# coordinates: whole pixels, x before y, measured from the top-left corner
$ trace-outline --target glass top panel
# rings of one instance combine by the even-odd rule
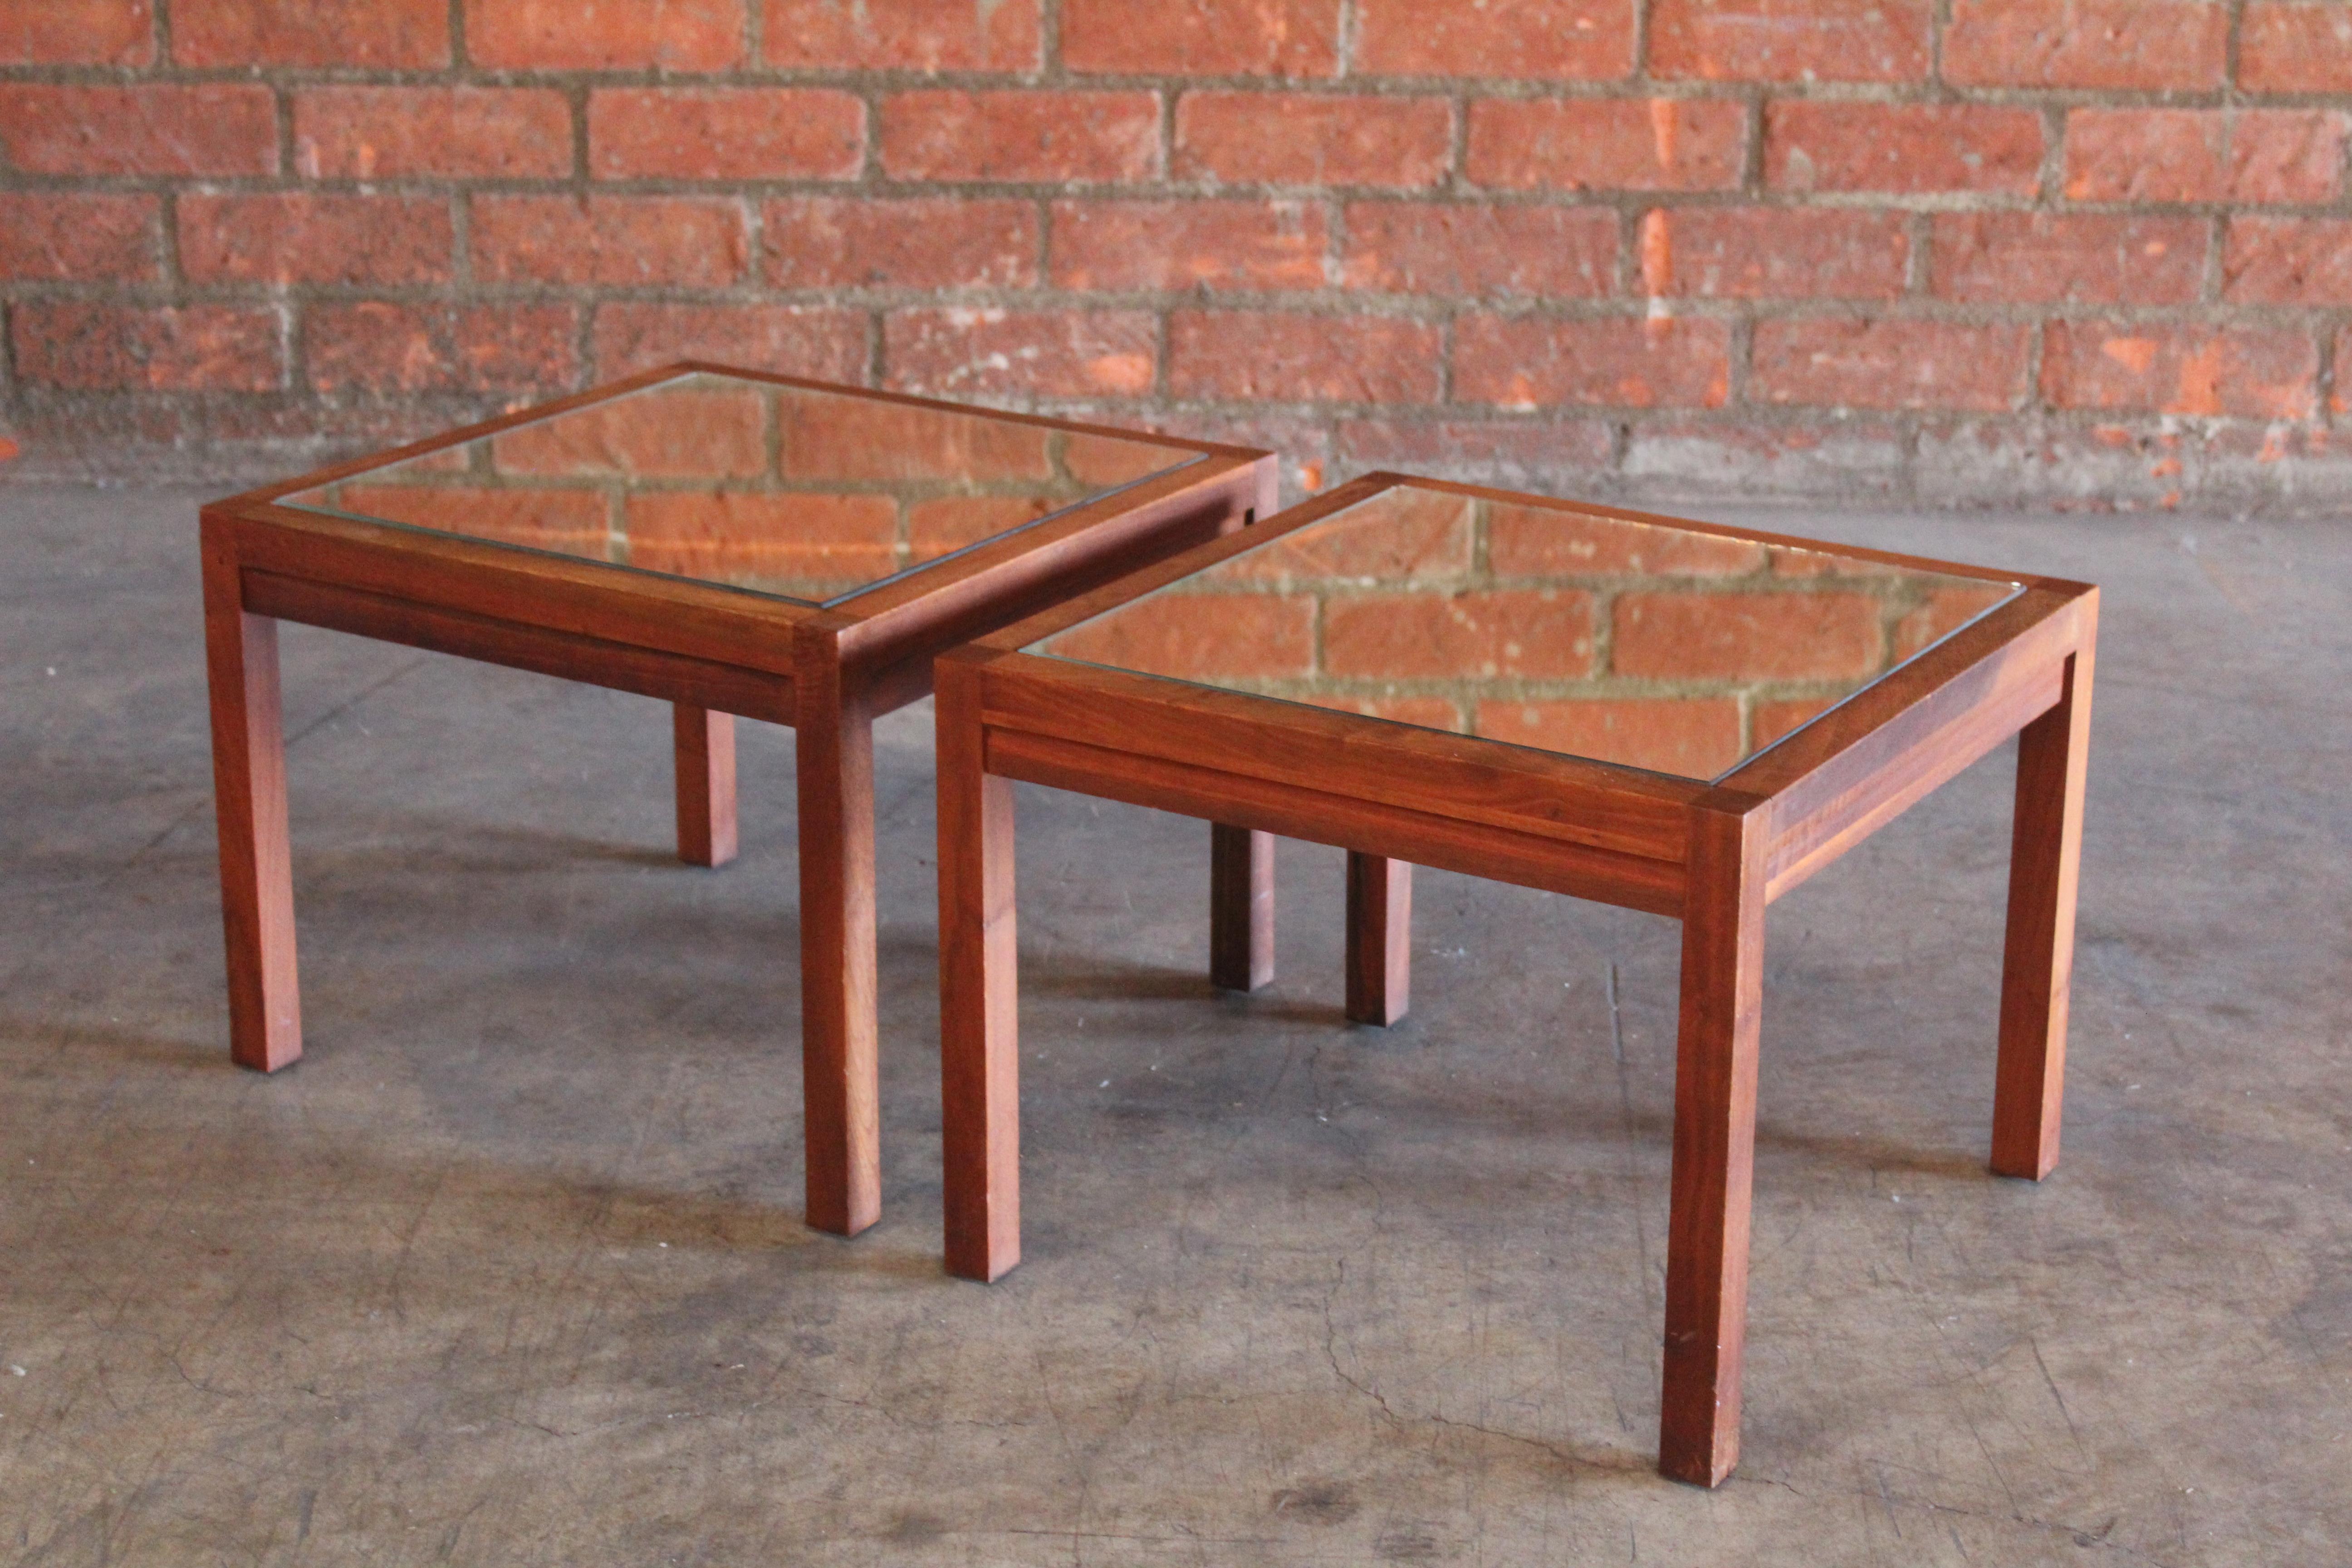
[[[815,604],[831,604],[1199,458],[1181,448],[1022,423],[978,411],[943,410],[698,372],[287,497],[281,504],[546,551]]]
[[[1575,511],[1398,487],[1028,646],[1027,652],[1286,700],[1703,781],[1716,779],[2021,591],[2019,585]]]

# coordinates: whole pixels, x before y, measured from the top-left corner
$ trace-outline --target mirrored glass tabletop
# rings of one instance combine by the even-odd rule
[[[2021,591],[2021,585],[1569,510],[1403,487],[1391,489],[1028,646],[1026,652],[1349,711],[1701,781],[1715,780]]]
[[[833,604],[1199,458],[1181,447],[1029,424],[987,413],[899,404],[837,390],[793,387],[719,374],[693,373],[285,497],[279,504],[568,555],[819,605]]]

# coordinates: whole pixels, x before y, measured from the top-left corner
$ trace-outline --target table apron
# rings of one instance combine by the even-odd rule
[[[1358,797],[992,725],[985,731],[983,767],[991,773],[1379,856],[1675,917],[1683,911],[1684,869],[1680,862],[1647,858]]]
[[[248,612],[786,725],[795,722],[795,690],[789,676],[622,642],[513,622],[368,591],[249,568],[242,573],[242,598]]]
[[[1801,884],[1917,801],[2002,743],[2061,700],[2065,665],[2063,656],[2014,670],[2003,669],[1991,689],[1951,714],[1881,766],[1803,815],[1777,815],[1768,856],[1767,901]]]

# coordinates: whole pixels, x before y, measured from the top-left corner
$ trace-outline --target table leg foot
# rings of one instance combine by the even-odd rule
[[[1274,835],[1213,823],[1211,856],[1211,976],[1213,985],[1229,991],[1251,992],[1270,984],[1274,977],[1275,894]]]
[[[226,531],[206,521],[204,536],[203,584],[232,1057],[239,1066],[275,1072],[300,1058],[302,1047],[290,871],[285,759],[276,619],[245,613],[238,567]]]
[[[674,749],[678,858],[688,864],[716,868],[736,858],[739,846],[736,788],[735,731],[733,716],[684,704],[674,704]]]
[[[1386,1027],[1402,1020],[1409,1009],[1410,989],[1412,865],[1407,862],[1349,851],[1347,861],[1346,1016],[1353,1022]]]
[[[947,1269],[955,1276],[984,1281],[999,1279],[1020,1261],[1017,966],[1013,799],[1010,781],[984,772],[977,671],[946,659],[937,668],[936,704],[939,812],[943,1173]]]
[[[803,1033],[808,1223],[814,1228],[846,1237],[866,1229],[879,1217],[878,1095],[875,1005],[877,954],[871,718],[857,700],[842,693],[836,668],[804,659],[798,671],[802,697],[796,739],[801,884]]]
[[[1760,813],[1736,814],[1694,809],[1684,923],[1659,1468],[1670,1479],[1712,1487],[1731,1474],[1738,1453],[1765,897],[1765,826]]]
[[[2058,1160],[2090,701],[2092,650],[2089,638],[2069,659],[2060,703],[2025,727],[2020,734],[2011,883],[2006,937],[1990,1167],[1998,1174],[2039,1181],[2053,1169]]]

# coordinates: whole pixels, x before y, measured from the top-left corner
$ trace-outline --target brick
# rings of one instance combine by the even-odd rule
[[[1030,288],[1038,282],[1042,225],[1034,204],[1020,200],[967,200],[950,197],[898,199],[862,197],[787,197],[767,205],[762,224],[769,282],[782,289],[892,288],[929,289],[965,287]]]
[[[1336,429],[1335,451],[1356,469],[1391,468],[1421,472],[1474,473],[1487,481],[1526,488],[1548,481],[1557,483],[1561,472],[1604,468],[1613,455],[1614,431],[1609,423],[1597,419],[1472,418],[1415,419],[1376,417],[1339,421]]]
[[[2229,7],[2224,0],[1956,0],[1943,42],[1940,68],[1945,79],[1955,84],[2086,89],[2202,89],[2222,86],[2226,77]]]
[[[933,72],[953,70],[1026,72],[1042,63],[1039,0],[765,0],[762,53],[767,64],[788,68],[882,69]]]
[[[2352,221],[2234,216],[2229,222],[2223,264],[2223,298],[2231,303],[2336,306],[2352,303]]]
[[[471,63],[478,67],[526,70],[621,69],[656,68],[677,71],[718,71],[742,64],[747,20],[744,0],[607,0],[591,8],[572,0],[469,0],[466,7],[467,48]]]
[[[1744,104],[1726,100],[1479,100],[1471,105],[1465,167],[1472,183],[1494,189],[1693,190],[1732,189],[1738,184],[1746,156],[1748,112]]]
[[[1649,69],[1654,77],[1738,81],[1913,81],[1927,76],[1931,14],[1929,0],[1816,0],[1796,5],[1784,0],[1659,0],[1649,15]]]
[[[1192,200],[1166,202],[1054,203],[1050,267],[1054,285],[1073,289],[1130,290],[1318,289],[1325,282],[1326,226],[1320,203]]]
[[[2304,203],[2333,202],[2340,192],[2347,116],[2335,111],[2291,110],[2217,110],[2084,109],[2070,111],[2066,123],[2065,195],[2075,201]]]
[[[957,484],[1051,479],[1050,431],[1045,426],[876,399],[820,393],[787,394],[780,400],[781,473],[788,480],[822,483],[936,481]]]
[[[913,561],[928,561],[985,541],[1044,517],[1066,503],[1042,494],[1034,496],[997,495],[941,497],[911,504],[908,510],[909,536]]]
[[[1458,494],[1400,487],[1237,556],[1215,571],[1219,578],[1308,583],[1377,580],[1384,584],[1441,581],[1465,576],[1472,567],[1472,500]]]
[[[2206,265],[2207,225],[2200,218],[2053,215],[2048,213],[1982,212],[1937,215],[1932,230],[1933,291],[1941,298],[1980,302],[2188,303],[2199,297]]]
[[[1150,92],[1065,90],[916,91],[896,94],[886,100],[882,112],[881,161],[894,178],[990,181],[1118,181],[1149,178],[1160,170],[1158,95]]]
[[[1466,733],[1459,702],[1454,697],[1417,696],[1367,697],[1327,692],[1284,692],[1287,699],[1327,710],[1347,712],[1448,732]]]
[[[866,331],[865,315],[854,310],[772,305],[695,305],[610,301],[598,307],[592,330],[596,379],[606,379],[684,359],[704,360],[854,384],[865,379]]]
[[[600,490],[564,487],[486,488],[454,486],[346,484],[342,492],[342,509],[366,516],[599,560],[611,558],[607,500]]]
[[[1792,191],[1874,191],[1899,194],[1972,191],[2032,195],[2038,187],[2044,142],[2041,115],[2032,110],[1968,105],[1886,105],[1864,102],[1785,100],[1768,104],[1765,124],[1765,169],[1768,186]]]
[[[2352,93],[2352,11],[2336,0],[2288,0],[2287,4],[2253,0],[2245,8],[2241,26],[2240,87],[2252,92]]]
[[[2348,116],[2333,110],[2236,110],[2228,115],[2228,199],[2246,203],[2333,203],[2341,194]]]
[[[53,174],[166,174],[225,176],[274,174],[278,168],[274,97],[268,87],[246,84],[86,86],[0,83],[0,148],[16,173]]]
[[[1135,602],[1113,613],[1068,630],[1052,639],[1048,651],[1061,657],[1181,679],[1274,679],[1306,676],[1313,669],[1315,600],[1307,595],[1164,594]]]
[[[2024,392],[2028,331],[2023,326],[1984,326],[1905,319],[1762,321],[1755,328],[1749,383],[1749,397],[1767,403],[1894,408],[1938,408],[1990,411],[2010,408]]]
[[[176,206],[181,268],[190,280],[198,282],[386,284],[439,282],[452,277],[454,228],[446,198],[284,192],[230,195],[182,195]]]
[[[1713,779],[1743,757],[1738,700],[1727,698],[1585,699],[1532,702],[1486,700],[1477,705],[1476,733],[1485,738],[1687,778]]]
[[[1890,299],[1904,292],[1909,245],[1903,215],[1820,208],[1688,208],[1655,210],[1644,218],[1644,285],[1651,293],[1707,298],[1805,298]]]
[[[572,174],[572,118],[563,94],[552,89],[329,87],[299,90],[294,100],[295,168],[307,178],[370,180],[425,176],[465,178],[562,178]]]
[[[1347,251],[1340,276],[1348,288],[1449,297],[1591,298],[1612,292],[1618,243],[1616,214],[1606,209],[1454,203],[1360,202],[1346,207]]]
[[[606,400],[499,434],[492,440],[493,464],[499,472],[511,475],[572,477],[609,475],[711,479],[756,476],[766,470],[765,402],[759,391],[747,388],[719,390],[658,388],[625,397]]]
[[[13,305],[10,313],[16,373],[22,382],[74,390],[268,391],[280,386],[283,367],[278,318],[274,311],[218,304],[149,310],[80,300],[26,300]]]
[[[1445,100],[1431,98],[1350,97],[1206,91],[1185,94],[1176,104],[1175,160],[1178,176],[1234,183],[1326,186],[1427,187],[1444,178],[1450,158],[1452,110]]]
[[[866,107],[854,94],[828,89],[790,88],[688,89],[600,89],[590,95],[587,121],[589,172],[595,178],[660,178],[688,180],[845,179],[856,176],[864,159]]]
[[[2196,324],[2053,321],[2045,327],[2042,387],[2044,397],[2058,407],[2147,411],[2158,414],[2277,419],[2308,418],[2316,410],[2317,347],[2305,331],[2249,328],[2216,328]]]
[[[750,266],[749,239],[741,205],[732,199],[660,196],[482,195],[473,199],[470,245],[477,277],[489,282],[541,282],[630,286],[725,287],[745,279]]]
[[[1889,423],[1838,416],[1809,423],[1760,419],[1744,409],[1721,418],[1649,418],[1631,426],[1618,471],[1641,484],[1690,496],[1759,500],[1777,505],[1816,499],[1850,506],[1865,500],[1892,500],[1903,488],[1909,433]]]
[[[1718,406],[1727,397],[1729,329],[1724,321],[1685,318],[1646,321],[1624,318],[1568,320],[1531,317],[1465,316],[1457,322],[1454,355],[1454,395],[1461,401],[1524,408],[1566,404],[1632,406]]]
[[[1375,404],[1434,401],[1439,389],[1440,334],[1433,324],[1384,317],[1192,311],[1171,314],[1169,324],[1170,388],[1177,395],[1267,401],[1310,401]]]
[[[173,60],[181,66],[247,68],[261,66],[341,66],[383,69],[443,68],[450,63],[450,8],[441,0],[173,0],[169,10]]]
[[[1491,570],[1503,576],[1566,576],[1618,575],[1737,576],[1760,570],[1766,563],[1764,547],[1755,542],[1589,513],[1496,501],[1489,504],[1487,551]]]
[[[2331,412],[2339,416],[2352,412],[2352,374],[2347,374],[2347,367],[2352,367],[2352,326],[2347,326],[2336,338],[2334,362],[2338,368],[2334,380],[2334,390],[2329,401]]]
[[[1324,608],[1323,669],[1330,675],[1388,679],[1573,679],[1594,671],[1592,596],[1575,589],[1498,590],[1495,591],[1349,594],[1328,598]]]
[[[1633,6],[1621,4],[1595,4],[1591,0],[1486,0],[1486,4],[1431,5],[1421,0],[1359,0],[1354,67],[1360,73],[1558,80],[1612,80],[1626,78],[1633,68]]]
[[[1145,312],[976,310],[949,308],[896,311],[884,323],[885,359],[891,388],[955,397],[1009,393],[1057,396],[1139,395],[1151,390],[1157,366],[1155,322]]]
[[[82,281],[145,281],[156,278],[159,204],[155,196],[0,191],[0,279]]]
[[[1287,78],[1330,77],[1339,69],[1339,0],[1162,0],[1142,7],[1126,0],[1063,0],[1060,51],[1064,65],[1072,71],[1132,74],[1255,75]]]
[[[1088,487],[1101,489],[1119,485],[1189,462],[1191,454],[1181,449],[1113,437],[1071,432],[1063,437],[1063,465],[1073,479]]]
[[[1806,724],[1835,703],[1831,699],[1760,700],[1753,704],[1750,717],[1752,749],[1759,752]]]
[[[142,66],[152,64],[156,57],[151,0],[0,0],[0,64]]]
[[[577,313],[569,306],[475,306],[457,308],[436,304],[373,300],[309,305],[304,313],[300,341],[310,384],[320,391],[355,390],[382,395],[451,391],[531,392],[566,389],[578,384]]]
[[[1893,659],[1905,660],[1939,641],[2012,596],[2007,585],[1988,584],[1980,586],[1939,588],[1928,591],[1922,603],[1904,615],[1894,628]],[[1762,729],[1762,715],[1759,715],[1759,729]]]
[[[1616,675],[1635,679],[1746,682],[1858,678],[1877,673],[1884,662],[1879,601],[1868,595],[1839,592],[1718,593],[1622,593],[1613,605],[1612,668]]]
[[[633,566],[706,580],[835,591],[886,576],[898,568],[896,502],[885,496],[688,490],[638,492],[628,497],[626,514],[627,560]]]

